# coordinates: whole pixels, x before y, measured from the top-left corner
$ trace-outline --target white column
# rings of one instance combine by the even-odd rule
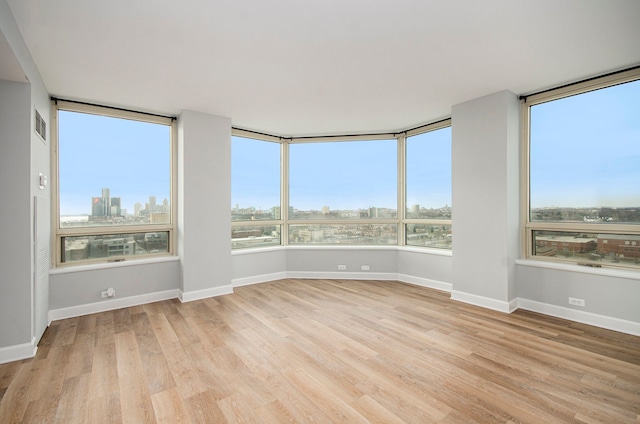
[[[515,261],[519,254],[519,119],[520,106],[517,96],[507,90],[456,105],[452,108],[453,204],[453,283],[452,298],[505,312],[512,310],[516,306],[508,304],[515,298]]]
[[[0,363],[11,360],[21,359],[32,355],[34,346],[31,346],[32,303],[31,292],[32,275],[31,261],[32,237],[31,230],[32,204],[30,188],[30,121],[31,113],[30,84],[0,80],[0,191],[2,199],[0,203],[0,233],[3,241],[0,245],[0,323]],[[2,348],[9,348],[8,352],[3,352]]]
[[[178,251],[181,264],[181,300],[186,301],[193,300],[232,292],[231,280],[232,276],[230,239],[231,169],[231,119],[190,111],[183,111],[179,119],[178,132],[178,223],[177,231]]]

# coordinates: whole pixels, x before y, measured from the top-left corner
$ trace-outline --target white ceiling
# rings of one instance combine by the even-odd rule
[[[0,79],[17,82],[28,82],[28,81],[19,62],[4,35],[0,30]]]
[[[168,0],[7,0],[51,95],[174,115],[185,109],[233,118],[233,126],[286,136],[384,132],[404,129],[449,116],[452,105],[505,89],[521,94],[640,64],[640,0],[306,0],[184,0],[179,2]]]

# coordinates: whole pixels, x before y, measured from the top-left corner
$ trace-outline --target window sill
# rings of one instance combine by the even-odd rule
[[[527,259],[518,259],[514,262],[519,265],[538,268],[558,270],[561,271],[582,273],[587,274],[636,280],[640,280],[640,272],[631,270],[606,268],[592,268],[575,264],[563,263],[549,262],[541,260]]]
[[[399,251],[417,253],[433,255],[440,256],[445,256],[452,257],[453,255],[452,250],[440,249],[424,247],[424,248],[417,247],[411,246],[403,246],[398,248]]]
[[[69,273],[90,271],[106,269],[119,268],[129,266],[135,266],[152,264],[179,261],[179,256],[161,256],[163,257],[158,257],[142,259],[132,259],[119,262],[111,262],[80,265],[75,266],[71,265],[63,267],[51,269],[49,275],[65,274]]]
[[[232,256],[248,255],[253,254],[267,253],[271,252],[284,251],[288,248],[284,246],[271,246],[269,247],[263,247],[249,248],[232,250],[231,253]]]
[[[328,245],[310,245],[306,246],[300,245],[289,245],[287,246],[279,246],[259,248],[253,248],[232,250],[232,256],[243,255],[266,253],[278,251],[295,250],[318,250],[325,251],[329,250],[356,251],[368,250],[377,251],[398,251],[425,254],[431,255],[452,257],[452,251],[448,250],[428,248],[423,248],[408,246],[401,247],[392,245],[386,246],[350,246]]]

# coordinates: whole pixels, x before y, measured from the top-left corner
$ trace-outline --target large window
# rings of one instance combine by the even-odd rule
[[[285,245],[393,245],[451,249],[451,140],[450,119],[403,133],[371,136],[299,138],[285,139],[235,129],[232,141],[232,166],[231,249],[239,249]]]
[[[119,261],[136,257],[169,254],[173,252],[173,180],[172,152],[173,120],[169,118],[59,101],[56,104],[56,186],[57,190],[56,254],[57,264],[109,261]]]
[[[281,244],[282,215],[281,210],[281,156],[282,144],[277,140],[262,140],[234,135],[232,139],[232,177],[231,210],[232,222],[231,237],[232,249],[273,246]]]
[[[289,224],[288,244],[383,244],[397,244],[397,140],[381,140],[309,142],[292,143],[289,147]],[[363,222],[354,225],[352,221]]]
[[[419,246],[446,249],[452,249],[452,230],[451,226],[452,200],[451,134],[450,121],[447,120],[423,129],[422,132],[406,138],[405,169],[405,244],[409,246]]]
[[[634,71],[590,81],[574,86],[532,96],[525,103],[525,120],[528,138],[528,202],[526,224],[527,256],[541,259],[567,261],[590,266],[640,267],[640,72]]]

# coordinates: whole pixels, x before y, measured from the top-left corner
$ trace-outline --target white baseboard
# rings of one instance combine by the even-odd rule
[[[451,293],[451,299],[509,314],[518,308],[633,335],[640,336],[640,323],[530,300],[519,298],[507,302],[463,292],[452,290],[452,284],[404,274],[360,272],[317,272],[289,271],[236,279],[229,285],[196,291],[186,292],[176,289],[117,299],[111,299],[100,302],[52,310],[48,314],[49,324],[53,321],[107,311],[175,298],[179,298],[182,302],[186,302],[233,293],[233,287],[237,287],[289,278],[312,279],[347,279],[399,281],[424,287],[440,290]],[[0,364],[34,357],[37,350],[35,339],[30,343],[0,348]]]
[[[369,280],[398,280],[398,277],[396,273],[357,272],[319,272],[297,271],[289,271],[287,274],[287,278],[311,279],[346,279]]]
[[[35,338],[33,338],[31,342],[32,343],[28,343],[0,348],[0,364],[17,361],[24,359],[27,359],[35,357],[37,351],[37,347]]]
[[[64,319],[124,308],[134,306],[170,299],[177,298],[179,294],[178,289],[169,290],[121,298],[109,299],[99,302],[57,309],[49,311],[49,321]]]
[[[229,294],[233,293],[233,286],[231,285],[222,286],[206,289],[194,291],[184,292],[181,289],[179,292],[179,298],[182,303],[203,299],[223,295]]]
[[[518,298],[518,307],[522,309],[586,324],[607,329],[637,336],[640,336],[640,323],[592,313],[540,302],[526,299]]]
[[[430,288],[447,292],[451,293],[452,289],[452,284],[428,279],[405,274],[397,274],[397,280],[406,283],[423,287]]]
[[[451,299],[462,302],[489,309],[505,313],[512,313],[516,308],[514,301],[508,302],[485,297],[460,291],[452,290],[451,293]]]
[[[277,272],[279,273],[264,274],[250,277],[238,278],[232,280],[232,287],[238,287],[262,283],[279,280],[288,278],[287,272]]]
[[[519,308],[519,299],[517,298],[513,299],[509,302],[509,313],[511,313],[515,311]]]

